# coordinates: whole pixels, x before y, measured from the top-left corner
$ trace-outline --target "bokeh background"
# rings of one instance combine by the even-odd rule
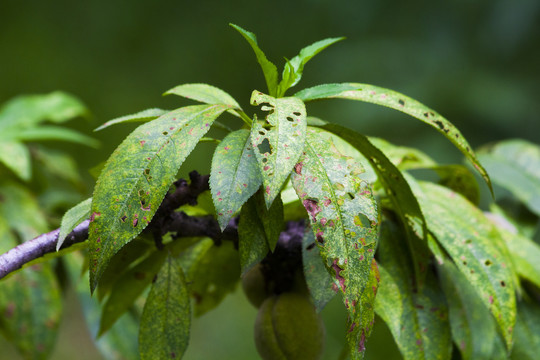
[[[91,194],[94,180],[87,171],[104,160],[136,125],[117,126],[94,134],[91,129],[112,118],[152,107],[171,109],[190,103],[186,100],[160,94],[176,85],[195,82],[210,83],[230,93],[249,112],[249,97],[253,89],[266,90],[264,80],[249,46],[227,23],[233,22],[257,34],[260,46],[271,60],[282,68],[285,57],[291,58],[304,46],[326,37],[346,36],[347,40],[330,47],[308,64],[298,89],[322,83],[354,81],[373,84],[400,91],[434,108],[455,124],[475,147],[497,140],[520,137],[540,144],[540,0],[419,1],[380,0],[376,1],[309,0],[261,2],[236,0],[226,1],[156,1],[96,0],[89,2],[67,1],[0,0],[0,104],[13,96],[64,90],[79,97],[92,112],[89,120],[81,119],[67,124],[100,140],[102,145],[98,150],[73,145],[47,144],[76,154],[81,172],[85,178],[87,195]],[[309,105],[308,114],[350,126],[368,135],[383,137],[397,144],[419,147],[441,162],[462,162],[461,154],[433,129],[400,113],[367,104],[337,100]],[[252,324],[256,311],[237,293],[229,297],[222,308],[195,322],[192,343],[186,359],[257,359],[252,341]],[[74,310],[66,317],[54,359],[99,359],[99,354],[88,345],[87,335],[77,317],[77,304],[70,303]],[[326,359],[337,359],[340,351],[343,315],[338,306],[330,306],[326,312],[329,340]],[[180,170],[184,174],[195,168],[207,173],[212,145],[202,145]],[[0,359],[12,359],[9,347],[1,343]],[[383,343],[382,347],[392,350],[392,344]]]

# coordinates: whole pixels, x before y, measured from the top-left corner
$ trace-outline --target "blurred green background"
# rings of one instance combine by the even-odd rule
[[[325,37],[346,36],[347,40],[330,47],[308,64],[298,89],[322,83],[354,81],[374,84],[400,91],[434,108],[457,126],[474,147],[493,141],[518,137],[540,143],[540,0],[371,1],[312,0],[260,2],[254,1],[103,1],[79,2],[64,0],[39,1],[21,0],[0,0],[0,103],[18,94],[46,93],[55,90],[63,90],[78,96],[92,112],[90,120],[73,121],[68,125],[90,134],[95,127],[112,118],[152,107],[171,109],[190,103],[186,100],[159,95],[178,84],[196,82],[210,83],[230,93],[250,114],[249,97],[253,89],[266,90],[264,80],[249,46],[227,23],[235,23],[257,34],[260,46],[279,68],[303,47]],[[350,126],[368,135],[383,137],[397,144],[419,147],[441,162],[462,162],[461,155],[450,143],[429,127],[400,113],[370,105],[338,100],[309,105],[308,114]],[[255,311],[238,293],[227,299],[221,309],[196,321],[188,359],[256,359],[251,333]],[[103,143],[98,151],[74,145],[48,144],[76,154],[81,172],[85,174],[89,196],[94,183],[87,170],[103,161],[136,125],[115,126],[93,135]],[[83,325],[67,316],[55,358],[82,358],[80,341],[88,334],[73,329]],[[338,307],[327,310],[329,341],[327,359],[337,359],[340,350],[344,315]],[[181,170],[184,175],[195,168],[207,173],[212,146],[204,143],[196,155],[190,157]],[[0,358],[13,358],[3,343]],[[89,348],[87,359],[99,356]],[[393,346],[382,343],[383,350]]]

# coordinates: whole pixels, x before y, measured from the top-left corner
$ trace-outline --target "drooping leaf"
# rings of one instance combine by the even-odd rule
[[[412,187],[419,200],[427,221],[428,227],[456,264],[458,268],[478,293],[482,301],[490,310],[497,322],[503,335],[506,345],[510,348],[512,341],[512,331],[515,323],[516,307],[514,280],[511,270],[511,260],[498,250],[498,244],[492,239],[499,235],[494,227],[479,209],[475,207],[460,195],[446,188],[430,183],[421,183],[420,188]]]
[[[64,215],[61,222],[56,249],[58,251],[62,245],[66,237],[78,224],[84,220],[89,218],[90,216],[92,198],[88,198],[70,209]]]
[[[107,121],[93,131],[99,131],[116,124],[130,122],[143,122],[153,120],[169,112],[169,110],[165,110],[157,108],[151,108],[136,113],[120,117]]]
[[[255,193],[262,183],[262,181],[250,136],[250,132],[245,129],[241,129],[226,136],[216,148],[212,161],[212,165],[210,175],[210,188],[219,223],[222,230],[228,225],[229,221],[232,217],[249,198]]]
[[[31,164],[30,153],[27,147],[19,142],[6,140],[8,141],[0,141],[0,162],[4,164],[7,168],[11,170],[20,178],[25,181],[31,180]]]
[[[81,175],[74,157],[67,153],[40,146],[33,146],[32,153],[41,168],[55,177],[66,180],[74,184],[81,184],[82,180]],[[48,196],[47,193],[41,195],[41,199]]]
[[[380,245],[378,251],[381,282],[375,302],[375,309],[377,313],[387,324],[404,359],[451,359],[451,339],[448,321],[448,312],[445,300],[438,285],[434,275],[431,271],[427,272],[424,286],[419,290],[414,285],[414,275],[410,268],[409,259],[403,255],[405,249],[401,234],[395,225],[385,221],[382,227]]]
[[[400,170],[406,170],[436,166],[437,164],[433,159],[423,152],[418,149],[409,147],[395,145],[381,138],[369,137],[369,141],[377,148],[382,151],[387,158]]]
[[[441,284],[445,294],[449,308],[449,317],[453,339],[456,346],[459,350],[463,359],[507,359],[507,353],[503,341],[497,331],[497,326],[487,307],[469,282],[450,261],[446,261],[444,264],[437,267]]]
[[[214,308],[219,305],[226,295],[234,290],[240,278],[240,265],[238,252],[234,247],[232,241],[227,241],[218,246],[212,246],[197,263],[193,267],[191,279],[192,283],[190,287],[191,293],[195,300],[195,315],[199,316]]]
[[[400,171],[393,164],[379,149],[372,145],[370,141],[364,135],[336,124],[322,122],[318,123],[320,127],[337,135],[352,145],[366,157],[377,174],[379,180],[386,190],[387,194],[391,201],[394,209],[397,213],[406,230],[405,234],[409,249],[409,253],[413,261],[416,282],[421,287],[424,275],[423,274],[429,260],[430,255],[426,247],[425,243],[419,240],[425,238],[425,221],[424,216],[416,198],[407,182]]]
[[[511,192],[528,207],[531,211],[540,217],[540,146],[524,140],[513,139],[500,142],[492,146],[478,150],[478,156],[491,176],[493,182],[507,189]]]
[[[24,269],[14,274],[8,279],[3,279],[0,283],[0,331],[27,359],[47,359],[54,346],[62,309],[60,290],[59,286],[50,263],[42,263]],[[6,221],[0,216],[0,254],[16,246],[17,242],[10,232]]]
[[[311,128],[307,132],[306,142],[302,156],[294,168],[291,178],[293,186],[307,211],[310,222],[325,265],[334,278],[334,282],[341,293],[349,315],[352,321],[350,325],[354,334],[349,335],[359,339],[357,335],[363,331],[362,324],[356,322],[358,314],[363,310],[361,296],[370,278],[373,257],[378,235],[379,212],[370,185],[357,176],[364,171],[362,166],[354,160],[341,154],[333,146],[322,130]]]
[[[239,247],[239,252],[241,269],[241,273],[244,274],[263,259],[268,253],[270,251],[266,237],[264,226],[260,218],[257,213],[256,203],[254,198],[252,198],[243,205],[240,215],[238,227]]]
[[[272,204],[269,209],[266,208],[264,196],[261,190],[253,195],[255,204],[255,208],[257,215],[261,221],[264,231],[269,249],[273,252],[275,249],[280,236],[280,234],[284,227],[284,212],[281,197],[277,197]]]
[[[164,93],[164,95],[173,94],[197,101],[209,104],[225,104],[230,106],[235,109],[241,109],[241,108],[234,98],[224,91],[216,87],[206,84],[183,84],[173,88]],[[239,116],[235,111],[231,111],[232,115]]]
[[[252,48],[260,65],[264,75],[268,89],[269,94],[272,96],[277,96],[278,80],[278,76],[277,67],[271,62],[267,58],[263,51],[259,48],[255,34],[245,30],[238,26],[234,24],[230,24],[233,28],[237,30],[247,41]]]
[[[213,121],[229,107],[223,105],[201,105],[181,108],[166,114],[151,122],[142,125],[129,135],[110,157],[100,175],[94,191],[92,206],[91,222],[89,230],[90,246],[90,283],[93,290],[110,259],[118,250],[142,231],[150,221],[158,208],[180,166],[195,146],[200,138],[208,131]]]
[[[302,242],[302,255],[303,271],[313,303],[319,313],[324,307],[336,294],[339,291],[327,269],[321,257],[319,248],[315,242],[315,235],[308,225],[304,234]]]
[[[53,141],[63,141],[76,143],[96,148],[99,146],[99,142],[96,140],[79,132],[64,127],[49,125],[45,125],[43,126],[35,127],[21,130],[13,137],[19,141],[40,141],[44,140]]]
[[[518,306],[518,312],[515,335],[515,343],[512,352],[511,358],[515,360],[535,360],[540,352],[540,308],[538,307],[538,303],[533,303],[521,301]]]
[[[491,190],[491,183],[486,171],[479,162],[467,141],[456,127],[446,119],[436,112],[417,101],[400,93],[387,89],[367,84],[349,83],[331,84],[321,85],[302,90],[294,95],[306,102],[319,99],[330,98],[341,98],[355,100],[372,103],[388,107],[403,112],[420,120],[435,128],[456,146],[467,158],[484,179]]]
[[[154,277],[159,271],[167,256],[166,251],[156,251],[121,276],[115,283],[111,290],[110,294],[102,308],[100,326],[98,335],[104,334],[133,304],[143,292],[151,283]]]
[[[187,347],[189,339],[191,319],[190,298],[180,261],[173,257],[169,256],[154,280],[150,293],[146,301],[141,319],[141,323],[139,335],[139,346],[141,359],[170,359],[181,358]]]
[[[288,89],[296,85],[300,80],[302,76],[304,66],[310,59],[329,46],[344,39],[344,36],[339,38],[330,38],[318,41],[302,49],[299,54],[286,63],[282,75],[282,79],[278,86],[278,97],[282,97]]]
[[[251,130],[251,138],[254,150],[263,179],[263,183],[267,208],[269,208],[275,198],[279,193],[286,180],[301,154],[304,146],[306,129],[306,112],[303,102],[296,98],[283,98],[277,99],[254,90],[251,97],[251,105],[261,106],[261,110],[269,113],[264,121],[254,121]]]
[[[375,319],[375,301],[378,290],[380,279],[380,273],[375,259],[372,259],[371,266],[371,270],[367,284],[360,297],[360,302],[354,307],[356,308],[353,316],[349,316],[347,320],[347,329],[346,336],[349,346],[352,360],[359,359],[363,359],[364,354],[366,347],[366,342],[372,332]]]
[[[130,360],[138,357],[138,347],[137,338],[139,327],[138,317],[133,312],[129,312],[122,315],[108,332],[97,338],[101,309],[101,305],[96,297],[92,297],[87,283],[82,279],[89,275],[87,271],[82,272],[80,269],[84,267],[85,257],[82,253],[72,253],[64,258],[71,284],[75,290],[79,300],[86,325],[96,346],[105,360]]]

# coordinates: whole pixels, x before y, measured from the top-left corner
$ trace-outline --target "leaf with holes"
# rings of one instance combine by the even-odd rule
[[[231,133],[224,138],[216,148],[213,156],[210,177],[210,187],[213,201],[218,217],[218,221],[222,230],[228,225],[229,221],[232,217],[249,198],[255,193],[262,183],[262,181],[250,136],[250,132],[246,129],[242,129]]]
[[[412,257],[415,276],[417,283],[421,285],[423,282],[423,271],[427,266],[430,255],[426,248],[425,243],[419,240],[424,238],[425,230],[425,220],[417,200],[403,175],[384,154],[369,141],[367,137],[359,133],[336,124],[322,122],[318,123],[320,127],[337,135],[352,145],[366,157],[377,174],[379,180],[386,190],[387,194],[391,201],[394,209],[400,218],[405,228],[405,233],[410,255]]]
[[[421,183],[419,188],[412,187],[420,203],[427,221],[428,227],[456,264],[458,268],[476,290],[483,302],[490,310],[496,320],[503,335],[506,344],[510,348],[512,341],[512,333],[515,321],[516,311],[516,304],[514,283],[511,260],[498,249],[498,243],[492,239],[499,236],[495,228],[479,209],[475,207],[460,195],[446,188],[430,183]]]
[[[99,131],[116,124],[132,122],[143,122],[153,120],[169,112],[169,110],[165,110],[157,108],[150,108],[152,109],[147,109],[136,113],[124,116],[113,119],[106,122],[93,131]]]
[[[379,216],[378,208],[370,185],[357,176],[363,172],[362,166],[353,159],[338,152],[321,129],[310,128],[307,132],[306,144],[302,156],[294,168],[291,179],[294,187],[306,210],[325,265],[334,278],[334,282],[341,293],[351,320],[356,318],[356,313],[361,311],[361,295],[370,278],[373,255],[377,244]],[[355,331],[361,331],[359,324],[355,324]]]
[[[488,175],[486,171],[479,162],[467,141],[456,127],[446,119],[436,112],[417,101],[400,93],[387,89],[367,84],[349,83],[343,83],[341,84],[325,84],[302,90],[294,95],[306,102],[309,101],[328,98],[339,98],[363,101],[389,107],[412,116],[422,121],[435,128],[449,140],[468,158],[476,169],[481,175],[491,189],[491,183]]]
[[[239,32],[246,40],[252,48],[260,65],[263,72],[270,95],[275,96],[277,95],[278,80],[278,74],[276,66],[266,58],[266,56],[263,51],[259,48],[255,34],[245,30],[238,26],[234,24],[230,24],[233,28]]]
[[[191,319],[190,298],[180,261],[173,257],[169,256],[154,280],[152,287],[145,304],[141,320],[139,335],[139,347],[141,359],[168,359],[181,358],[187,347],[189,339]]]
[[[67,235],[81,222],[89,218],[90,214],[92,198],[90,198],[85,200],[73,207],[65,213],[62,219],[56,247],[57,252],[62,245]]]
[[[402,354],[405,359],[451,359],[451,340],[446,303],[432,271],[428,270],[425,283],[421,290],[417,289],[411,281],[413,275],[410,264],[411,260],[403,255],[405,248],[401,239],[402,235],[395,225],[385,221],[382,226],[380,244],[378,251],[381,282],[376,300],[376,312],[387,324]]]
[[[268,112],[264,121],[254,121],[251,130],[251,139],[258,162],[260,171],[263,177],[266,205],[268,209],[277,196],[301,154],[304,146],[306,130],[306,111],[303,102],[296,98],[283,98],[277,99],[254,90],[251,97],[251,105],[260,106],[262,111]]]
[[[168,113],[155,120],[140,126],[127,137],[111,156],[102,171],[96,185],[93,196],[91,220],[89,229],[90,247],[90,284],[93,292],[99,279],[110,259],[117,251],[141,232],[149,223],[163,199],[182,163],[219,115],[230,108],[225,105],[198,105],[181,108]]]

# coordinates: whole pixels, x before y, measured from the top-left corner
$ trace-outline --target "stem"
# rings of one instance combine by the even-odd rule
[[[249,128],[251,128],[253,120],[242,110],[238,109],[233,110],[236,111],[239,116],[240,114],[240,116],[246,125],[248,125]]]

